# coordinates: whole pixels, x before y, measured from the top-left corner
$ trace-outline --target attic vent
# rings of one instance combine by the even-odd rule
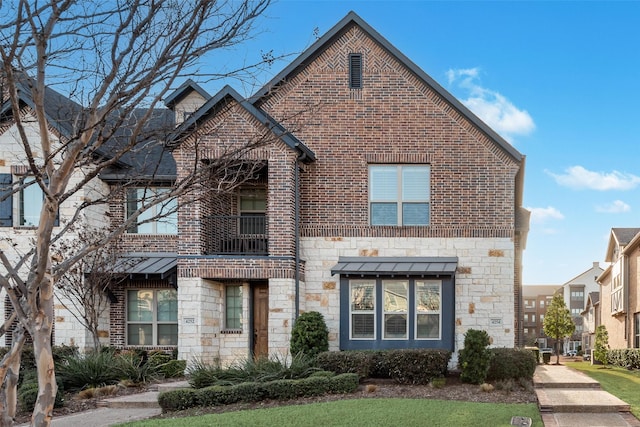
[[[349,54],[349,87],[352,89],[362,89],[362,54]]]

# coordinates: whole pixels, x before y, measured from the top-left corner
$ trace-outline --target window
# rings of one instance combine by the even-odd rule
[[[240,234],[266,234],[266,223],[267,197],[265,189],[252,189],[250,190],[241,190],[239,201],[239,210],[241,218],[240,223]]]
[[[137,219],[136,224],[131,225],[128,230],[129,233],[146,234],[177,234],[177,199],[171,199],[162,203],[152,206],[140,214]],[[133,188],[127,190],[127,199],[126,206],[128,218],[145,204],[145,200],[149,199],[170,191],[168,188]]]
[[[13,178],[12,174],[0,174],[0,227],[13,227],[13,197],[12,186]]]
[[[531,322],[534,323],[536,322],[536,316],[535,314],[531,314]]]
[[[634,316],[634,348],[640,348],[640,313],[635,313]]]
[[[441,334],[441,314],[440,310],[441,300],[441,281],[416,281],[416,339],[438,339]]]
[[[349,87],[352,89],[362,89],[362,54],[349,54]]]
[[[441,306],[442,302],[441,281],[437,280],[370,280],[349,280],[350,305],[349,309],[350,325],[350,339],[357,340],[407,340],[412,332],[412,339],[419,340],[437,340],[441,338],[442,332]],[[381,322],[382,333],[378,334],[376,328],[377,322]],[[378,302],[375,297],[379,290],[382,301]]]
[[[178,339],[177,308],[177,291],[173,289],[165,289],[157,290],[146,289],[142,290],[128,290],[127,295],[127,345],[177,345]]]
[[[430,215],[430,167],[425,165],[370,165],[369,170],[370,225],[415,226],[429,225]]]
[[[571,314],[574,316],[580,316],[582,311],[582,309],[578,308],[572,308],[571,310]]]
[[[242,330],[242,287],[239,285],[226,286],[225,305],[225,328],[229,329]]]
[[[545,300],[540,300],[540,308],[544,308],[545,304]]]
[[[584,291],[580,290],[579,291],[573,290],[572,289],[570,299],[574,301],[583,301],[584,299]]]
[[[375,298],[375,281],[350,281],[350,335],[352,339],[372,339],[376,337],[375,324],[375,309],[376,305]]]
[[[540,314],[540,323],[543,323],[544,321],[544,314]]]
[[[383,286],[384,310],[384,339],[407,339],[408,290],[408,281],[384,281]]]

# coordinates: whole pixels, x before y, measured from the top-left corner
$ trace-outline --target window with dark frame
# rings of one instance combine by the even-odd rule
[[[242,287],[239,285],[230,285],[226,287],[225,298],[225,329],[230,330],[242,330]]]
[[[178,342],[177,301],[177,291],[173,289],[141,289],[127,291],[127,345],[160,345],[175,346]]]
[[[370,224],[374,226],[428,226],[430,221],[430,166],[426,165],[369,165],[369,194]]]
[[[634,316],[634,348],[640,348],[640,313],[635,313]]]
[[[362,54],[353,53],[349,55],[349,85],[350,89],[362,89]]]

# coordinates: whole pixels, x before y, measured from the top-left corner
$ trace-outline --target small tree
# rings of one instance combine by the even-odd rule
[[[571,314],[564,301],[563,295],[560,293],[556,293],[547,309],[543,323],[544,333],[548,336],[554,338],[556,342],[555,347],[557,359],[555,364],[559,364],[560,349],[559,344],[564,338],[569,337],[575,332],[575,325],[572,319]]]
[[[596,327],[595,345],[594,352],[593,356],[595,360],[601,363],[606,367],[608,360],[608,351],[609,347],[608,342],[608,332],[603,324]]]
[[[328,329],[321,313],[314,311],[309,311],[301,314],[295,322],[292,332],[292,336],[290,345],[290,349],[292,356],[296,356],[297,354],[301,353],[307,356],[314,357],[321,352],[328,350]]]
[[[461,370],[461,380],[466,383],[481,384],[485,381],[489,369],[491,358],[491,353],[487,347],[490,343],[489,336],[486,331],[480,330],[469,329],[465,335],[464,347],[459,354],[459,366]]]

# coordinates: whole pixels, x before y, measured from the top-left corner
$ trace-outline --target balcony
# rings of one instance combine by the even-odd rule
[[[268,222],[266,216],[258,214],[259,215],[242,215],[238,216],[218,215],[210,216],[205,219],[205,227],[208,233],[212,237],[208,242],[206,253],[210,255],[244,255],[242,256],[258,255],[263,256],[268,254],[268,240],[267,236]]]

